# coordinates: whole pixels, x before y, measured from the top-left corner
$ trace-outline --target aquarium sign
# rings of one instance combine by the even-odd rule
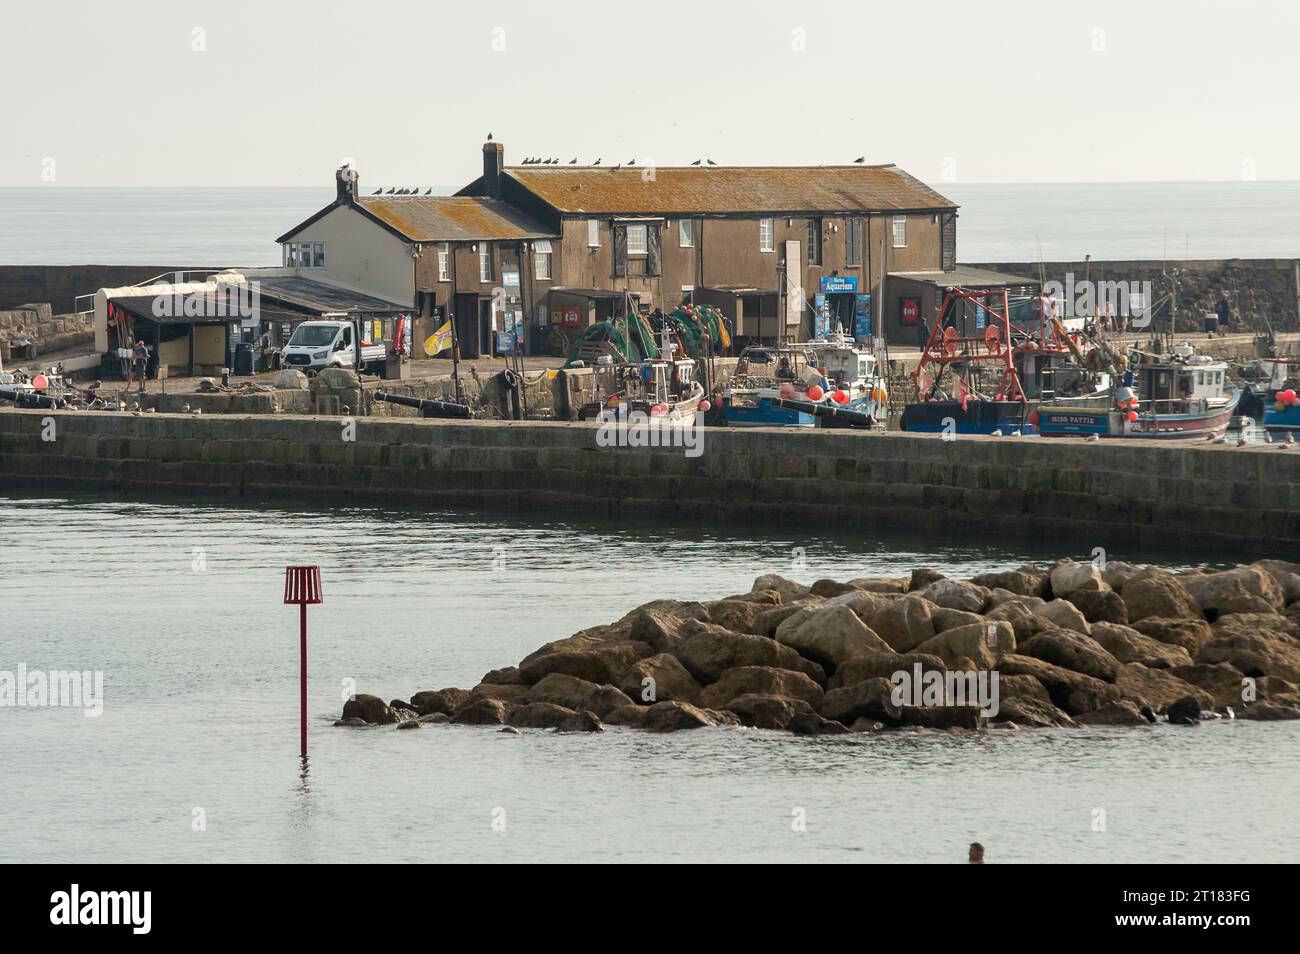
[[[843,293],[856,293],[858,288],[858,276],[827,276],[820,279],[819,291],[826,294]]]

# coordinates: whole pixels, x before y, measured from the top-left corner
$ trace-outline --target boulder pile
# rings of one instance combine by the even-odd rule
[[[493,670],[472,688],[419,691],[407,701],[360,694],[345,704],[339,725],[414,727],[435,722],[566,731],[600,731],[605,724],[663,731],[734,724],[811,735],[910,727],[959,731],[996,727],[1146,726],[1159,721],[1192,726],[1207,718],[1298,719],[1300,710],[1300,565],[1267,560],[1228,570],[1175,572],[1117,562],[1100,565],[1063,560],[1045,568],[1031,565],[957,581],[923,568],[904,578],[822,579],[808,587],[777,575],[760,575],[749,592],[705,602],[655,600],[610,623],[544,645],[514,666]],[[996,686],[995,706],[951,690],[968,673]],[[900,695],[901,673],[939,685],[938,696]]]

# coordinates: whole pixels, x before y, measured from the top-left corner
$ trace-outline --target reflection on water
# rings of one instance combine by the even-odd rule
[[[961,860],[969,840],[984,841],[991,861],[1237,859],[1243,843],[1277,861],[1296,822],[1296,726],[1228,722],[1187,730],[990,733],[971,737],[900,733],[816,739],[742,729],[659,736],[614,728],[592,737],[443,726],[407,731],[333,729],[349,682],[389,698],[449,685],[472,686],[489,669],[516,662],[543,642],[613,618],[654,597],[714,598],[746,589],[758,573],[777,572],[802,580],[896,574],[924,565],[962,576],[1065,555],[1062,544],[934,539],[920,534],[601,522],[342,508],[241,507],[225,502],[183,504],[86,497],[0,501],[0,533],[9,554],[0,583],[0,668],[103,669],[106,709],[97,720],[67,709],[0,709],[6,764],[0,781],[0,860],[352,861],[361,856],[386,860]],[[320,563],[327,602],[310,612],[310,762],[298,759],[297,608],[281,604],[284,565]],[[1114,559],[1172,561],[1169,554],[1127,551],[1122,540],[1098,540]],[[1091,830],[1097,808],[1106,813],[1107,831]],[[1214,553],[1180,558],[1220,562]]]

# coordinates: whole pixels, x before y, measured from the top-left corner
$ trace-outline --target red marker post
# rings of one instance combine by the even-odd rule
[[[305,759],[307,751],[307,605],[324,603],[319,566],[286,566],[284,604],[298,604],[300,608],[300,720],[301,754]]]

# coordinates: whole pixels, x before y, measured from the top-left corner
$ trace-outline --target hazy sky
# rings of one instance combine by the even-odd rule
[[[853,161],[895,162],[929,183],[1300,179],[1300,92],[1297,88],[1300,6],[1288,0],[1213,2],[1074,0],[893,3],[741,0],[390,2],[190,2],[16,1],[5,5],[0,186],[329,185],[340,158],[354,157],[365,185],[462,185],[478,173],[486,133],[505,143],[508,163],[533,155],[682,165],[704,155],[724,164],[827,164]]]

